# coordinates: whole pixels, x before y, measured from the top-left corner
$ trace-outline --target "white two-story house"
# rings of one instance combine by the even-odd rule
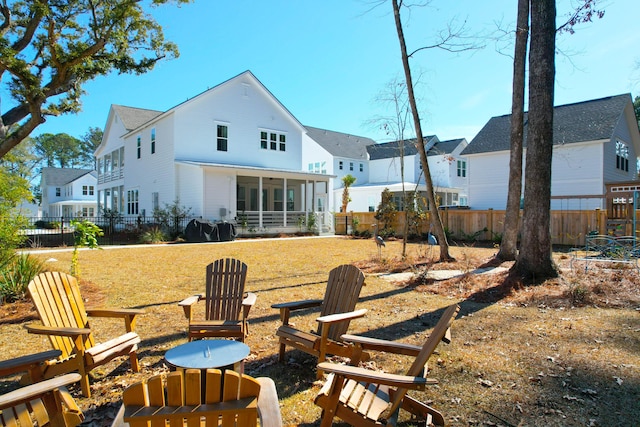
[[[114,209],[128,216],[150,217],[155,208],[162,208],[174,202],[191,209],[190,214],[211,221],[236,220],[239,226],[274,232],[296,231],[313,215],[319,232],[332,231],[333,221],[328,212],[332,175],[326,170],[309,170],[313,150],[306,156],[304,145],[314,143],[307,136],[307,130],[249,70],[164,112],[113,105],[110,110],[102,143],[95,152],[98,166],[98,199],[101,206]]]
[[[551,210],[584,209],[605,208],[605,184],[638,180],[637,158],[640,154],[640,135],[630,93],[554,107],[553,144],[551,186]],[[469,161],[468,172],[472,178],[469,182],[469,204],[472,209],[505,209],[508,189],[510,144],[510,114],[491,118],[462,153]],[[525,113],[525,158],[526,146],[527,117]]]
[[[378,144],[371,144],[366,147],[369,158],[368,166],[369,170],[368,181],[357,182],[349,189],[351,200],[347,210],[372,212],[376,210],[381,200],[382,191],[387,187],[394,195],[394,201],[398,209],[404,209],[402,191],[417,191],[422,194],[426,192],[425,181],[420,158],[414,139],[397,141]],[[451,206],[466,205],[466,189],[468,182],[466,167],[466,159],[459,154],[467,146],[467,142],[464,138],[447,141],[441,141],[435,136],[428,136],[424,138],[427,152],[427,158],[434,187],[439,204]],[[403,177],[401,160],[404,164],[404,177]]]
[[[97,171],[86,169],[62,168],[44,167],[41,173],[41,208],[42,216],[59,219],[61,217],[93,217],[98,215],[96,194],[97,180]]]

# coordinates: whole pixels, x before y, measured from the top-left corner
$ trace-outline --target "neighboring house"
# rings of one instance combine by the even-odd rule
[[[41,173],[41,211],[43,217],[93,217],[98,214],[96,193],[97,181],[97,171],[86,169],[44,167]]]
[[[376,142],[369,138],[321,129],[307,126],[307,137],[312,143],[304,144],[303,152],[305,159],[308,159],[308,171],[333,175],[332,198],[331,211],[338,212],[342,209],[341,196],[343,186],[342,178],[349,174],[356,178],[355,185],[364,185],[369,182],[370,176],[369,156],[366,147]]]
[[[350,188],[350,196],[352,200],[349,205],[348,210],[374,212],[380,203],[382,191],[387,187],[394,195],[394,201],[399,209],[403,209],[403,201],[402,194],[403,188],[401,166],[401,159],[404,159],[404,190],[425,193],[426,189],[420,156],[414,139],[377,144],[367,146],[369,157],[369,178],[367,182],[361,184],[357,183]],[[466,188],[468,184],[466,168],[466,159],[459,155],[468,144],[465,138],[446,141],[441,141],[435,136],[428,136],[424,138],[427,152],[427,158],[436,195],[440,204],[450,206],[466,205]]]
[[[554,132],[552,165],[551,208],[555,210],[604,208],[605,184],[638,180],[637,158],[640,153],[640,135],[630,93],[554,107]],[[461,154],[468,158],[469,194],[469,204],[472,209],[505,209],[508,189],[510,142],[510,114],[491,118]],[[526,151],[527,113],[525,115],[525,157]]]
[[[295,231],[308,221],[308,216],[313,213],[320,232],[333,231],[333,222],[328,210],[332,175],[322,170],[317,173],[308,170],[308,163],[316,161],[304,146],[314,142],[306,136],[307,130],[262,84],[249,70],[164,112],[113,105],[110,110],[102,142],[95,153],[98,163],[98,199],[101,207],[109,207],[129,216],[151,216],[154,209],[176,202],[191,209],[191,215],[213,221],[236,220],[241,228],[278,232]]]

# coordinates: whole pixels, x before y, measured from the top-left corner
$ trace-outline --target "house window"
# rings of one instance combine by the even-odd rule
[[[56,187],[55,189],[55,193],[56,197],[60,197],[61,195],[61,189],[60,187]]]
[[[309,163],[308,166],[308,170],[309,172],[313,172],[314,168],[314,164],[313,163]]]
[[[132,215],[136,215],[139,213],[139,209],[138,190],[128,190],[127,193],[127,214]]]
[[[261,131],[260,134],[260,145],[261,149],[267,149],[268,145],[268,133],[264,131]]]
[[[350,171],[353,171],[354,170],[354,166],[353,162],[350,162]]]
[[[141,157],[141,138],[139,135],[137,138],[137,159],[140,159]]]
[[[122,147],[119,149],[120,157],[120,168],[123,168],[124,166],[124,147]]]
[[[159,209],[159,193],[157,192],[152,192],[152,208],[154,211],[158,209]]]
[[[241,212],[246,210],[246,188],[242,186],[237,186],[237,211]]]
[[[343,170],[343,161],[339,161],[339,170]]]
[[[364,166],[363,168],[363,163],[360,163],[359,166],[359,171],[362,172],[363,172]]]
[[[316,162],[314,166],[314,172],[316,173],[320,173],[320,162]]]
[[[228,127],[224,125],[217,125],[217,150],[220,151],[228,151]]]
[[[457,176],[460,177],[466,177],[466,161],[461,160],[457,160]]]
[[[283,204],[284,206],[283,197],[283,189],[281,188],[275,188],[274,191],[274,211],[283,211]]]
[[[273,133],[272,133],[270,135],[270,149],[272,150],[276,150],[277,146],[277,134]]]
[[[157,129],[153,128],[151,130],[151,154],[155,154],[156,150],[156,130]]]
[[[282,134],[280,135],[279,136],[279,151],[286,151],[286,136]]]
[[[616,141],[616,168],[623,171],[628,172],[629,168],[629,149],[627,145],[620,141]]]
[[[83,207],[82,210],[82,216],[85,217],[93,217],[94,215],[94,208],[92,207]]]
[[[86,196],[89,195],[93,195],[94,187],[92,186],[83,185],[82,188],[82,195]]]
[[[287,211],[293,211],[295,207],[295,190],[291,188],[287,188]]]

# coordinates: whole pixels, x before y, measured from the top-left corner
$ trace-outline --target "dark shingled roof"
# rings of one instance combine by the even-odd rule
[[[443,141],[439,141],[431,148],[427,154],[428,156],[433,155],[451,154],[459,145],[463,140],[463,138],[459,138],[451,140]]]
[[[554,145],[579,142],[592,141],[611,138],[615,127],[626,106],[631,100],[630,93],[554,107],[553,140]],[[491,118],[461,154],[461,155],[510,150],[510,125],[511,115],[505,115]],[[526,135],[528,127],[528,113],[524,115],[524,134],[526,147]]]
[[[329,152],[331,156],[367,160],[367,146],[375,143],[375,141],[369,138],[321,129],[308,126],[305,126],[308,135],[322,147]]]
[[[56,186],[63,186],[70,183],[83,176],[89,174],[97,178],[97,174],[95,170],[87,169],[61,168],[45,167],[42,170],[42,179],[47,185]]]
[[[112,106],[122,121],[127,131],[133,130],[148,122],[163,113],[162,111],[143,109],[113,104]]]
[[[368,146],[367,150],[370,156],[370,160],[375,160],[400,157],[400,146],[399,141],[391,141],[393,142],[382,143]],[[434,155],[448,153],[455,149],[455,146],[451,146],[453,141],[457,141],[458,143],[462,140],[455,140],[440,142],[434,134],[423,138],[426,144],[435,138],[435,145],[428,151],[427,155]],[[404,156],[410,156],[417,154],[416,138],[406,140],[402,141],[404,148]]]

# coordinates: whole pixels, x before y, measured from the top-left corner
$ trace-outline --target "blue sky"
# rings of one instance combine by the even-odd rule
[[[369,122],[389,112],[375,99],[394,78],[403,78],[398,44],[390,2],[372,10],[368,0],[238,0],[232,1],[196,0],[188,5],[156,8],[148,10],[164,28],[166,38],[178,44],[181,54],[178,59],[159,63],[152,72],[142,75],[109,75],[85,84],[82,113],[50,118],[32,134],[65,132],[80,138],[91,127],[104,127],[111,103],[164,111],[248,69],[305,125],[370,137],[381,143],[390,138]],[[501,55],[493,41],[487,40],[484,50],[455,54],[434,50],[419,52],[411,61],[414,75],[421,74],[418,90],[424,134],[435,134],[442,140],[463,137],[470,141],[491,117],[510,113],[511,95],[511,44]],[[606,12],[604,18],[577,27],[574,35],[564,34],[557,39],[561,53],[557,58],[555,101],[559,105],[624,93],[640,96],[640,32],[636,30],[640,9],[639,0],[599,0]],[[512,29],[516,13],[516,0],[433,0],[431,6],[413,10],[410,16],[405,14],[405,33],[409,50],[431,44],[437,31],[442,30],[451,19],[466,23],[471,33],[495,31],[497,21]],[[575,0],[558,0],[558,22],[563,22]]]

